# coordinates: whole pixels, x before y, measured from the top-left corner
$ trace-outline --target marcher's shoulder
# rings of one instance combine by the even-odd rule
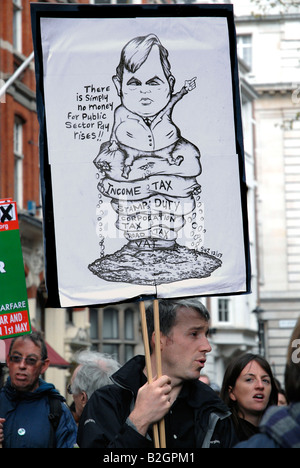
[[[253,436],[249,439],[245,441],[239,443],[233,448],[279,448],[279,447],[275,442],[274,440],[269,437],[265,434],[260,433]]]
[[[90,408],[94,407],[97,408],[100,404],[105,402],[106,404],[115,405],[120,401],[121,405],[124,400],[124,391],[125,390],[114,384],[109,385],[105,386],[98,389],[92,394],[88,402]]]
[[[77,431],[77,426],[73,416],[69,408],[66,403],[62,401],[61,404],[62,410],[62,414],[60,420],[59,425],[56,432],[56,443],[57,448],[72,448],[76,445]]]
[[[62,411],[67,418],[71,418],[72,420],[73,416],[69,407],[65,401],[61,401],[61,403]]]
[[[227,416],[230,412],[229,409],[222,400],[212,388],[208,385],[198,380],[195,384],[197,393],[201,401],[201,407],[208,408],[217,412],[221,412],[226,413]]]

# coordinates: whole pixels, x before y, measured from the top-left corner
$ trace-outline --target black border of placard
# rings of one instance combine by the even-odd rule
[[[43,67],[40,22],[41,18],[75,18],[79,20],[83,18],[130,18],[153,17],[223,17],[227,19],[230,48],[231,71],[236,145],[239,163],[240,188],[244,233],[244,250],[246,270],[246,288],[244,292],[231,293],[226,295],[243,294],[251,292],[251,272],[247,206],[247,193],[241,110],[241,106],[236,43],[236,36],[234,20],[233,6],[226,4],[211,5],[191,4],[127,4],[107,5],[75,4],[31,3],[31,15],[35,62],[37,111],[40,128],[39,142],[41,187],[43,212],[44,221],[43,226],[46,284],[48,296],[47,307],[60,307],[55,237],[53,200],[52,191],[51,168],[49,164],[47,138],[45,110],[45,101],[43,83]],[[225,294],[213,294],[218,296]],[[83,307],[90,304],[82,304]]]

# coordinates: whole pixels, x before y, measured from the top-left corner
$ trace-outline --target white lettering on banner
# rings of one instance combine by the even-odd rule
[[[8,319],[7,315],[1,316],[0,314],[0,325],[7,324],[8,324]]]
[[[4,335],[6,336],[13,335],[19,333],[24,333],[29,331],[29,324],[26,322],[22,323],[19,323],[8,327],[4,325],[2,328],[0,325],[0,336]]]
[[[12,303],[4,304],[0,306],[0,312],[1,312],[18,309],[22,308],[26,308],[26,302],[25,300],[23,301]]]
[[[0,273],[6,273],[5,267],[5,263],[2,261],[0,261]]]
[[[22,313],[14,313],[16,314],[4,315],[0,315],[0,325],[8,324],[8,317],[9,319],[9,323],[11,323],[22,322],[23,318],[23,317]]]
[[[30,331],[30,326],[28,312],[27,310],[23,310],[19,312],[11,312],[4,314],[0,315],[0,336],[9,336],[21,333],[25,333]],[[15,303],[2,306],[1,310],[15,306],[20,306],[26,305],[26,301]]]

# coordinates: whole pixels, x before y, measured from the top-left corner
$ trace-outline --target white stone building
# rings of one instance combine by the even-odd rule
[[[249,69],[242,59],[239,64],[239,72],[242,106],[242,114],[244,141],[246,179],[248,190],[248,214],[252,280],[251,282],[252,294],[237,296],[207,298],[206,303],[211,315],[211,325],[212,329],[211,342],[213,350],[207,361],[206,372],[211,381],[221,386],[225,369],[232,359],[245,352],[257,352],[257,321],[253,311],[257,306],[258,301],[257,274],[256,216],[256,190],[254,148],[254,136],[255,124],[253,116],[254,104],[257,94],[246,78]]]
[[[256,140],[255,149],[258,191],[257,206],[258,220],[259,282],[259,304],[266,357],[272,365],[277,378],[282,382],[288,341],[296,320],[300,314],[300,130],[300,5],[292,6],[298,2],[285,2],[285,7],[264,9],[256,7],[252,1],[241,0],[234,2],[240,54],[250,67],[248,78],[259,96],[255,101],[255,112]],[[265,4],[271,2],[259,2]]]

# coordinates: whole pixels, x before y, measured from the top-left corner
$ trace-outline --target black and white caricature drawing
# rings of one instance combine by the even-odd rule
[[[188,220],[192,220],[189,227],[194,246],[199,245],[204,234],[203,213],[199,177],[201,173],[200,151],[193,143],[185,139],[172,117],[174,106],[188,94],[196,91],[196,77],[186,79],[179,92],[174,92],[176,80],[172,73],[167,51],[155,34],[133,38],[122,48],[120,62],[112,79],[122,103],[115,109],[113,126],[109,141],[102,144],[94,163],[99,171],[99,180],[98,189],[102,195],[111,199],[111,204],[118,215],[117,228],[122,231],[128,242],[121,250],[95,260],[89,267],[94,274],[105,280],[155,285],[193,278],[202,278],[210,276],[214,270],[221,267],[222,262],[219,258],[181,244],[177,240],[183,237],[181,232]]]
[[[40,146],[45,242],[48,284],[52,285],[53,303],[66,307],[106,304],[141,297],[155,296],[159,298],[235,294],[244,292],[248,289],[247,234],[246,185],[244,181],[244,158],[240,141],[239,86],[233,50],[235,46],[232,6],[176,5],[176,16],[169,16],[174,10],[161,5],[131,5],[129,9],[111,5],[68,5],[62,9],[57,4],[33,5],[32,9],[42,11],[37,30],[35,48],[39,119],[43,138]]]

